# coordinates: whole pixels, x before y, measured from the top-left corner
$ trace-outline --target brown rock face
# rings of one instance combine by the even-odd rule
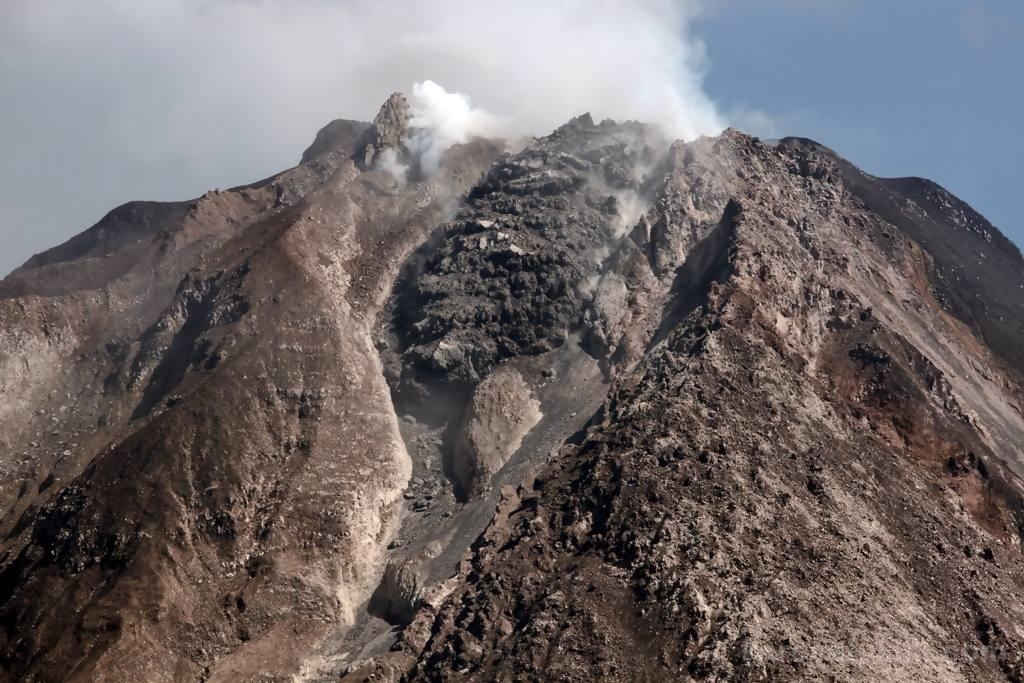
[[[540,404],[531,394],[530,388],[519,373],[512,369],[500,368],[488,376],[476,389],[467,407],[465,419],[454,455],[453,470],[456,484],[466,496],[479,494],[481,490],[519,448],[523,439],[541,419]]]
[[[1024,263],[1018,250],[970,208],[927,180],[873,178],[807,139],[766,143],[731,130],[716,138],[671,144],[643,125],[576,119],[513,155],[484,139],[450,149],[438,174],[401,183],[374,167],[385,150],[406,155],[407,104],[396,94],[371,125],[337,120],[322,130],[297,167],[263,182],[175,204],[127,204],[67,244],[35,257],[0,284],[0,670],[10,680],[995,680],[1024,678],[1024,485],[1024,374]]]

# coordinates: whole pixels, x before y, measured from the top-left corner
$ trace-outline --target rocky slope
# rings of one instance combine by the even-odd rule
[[[260,183],[173,204],[129,203],[68,243],[35,257],[0,284],[0,670],[10,680],[990,680],[1024,678],[1024,484],[1024,326],[1024,263],[1018,250],[969,207],[927,180],[873,178],[808,139],[764,142],[732,130],[690,143],[669,143],[647,126],[577,119],[515,151],[485,139],[451,148],[438,172],[426,178],[406,144],[409,120],[405,99],[395,95],[370,125],[338,120],[322,130],[297,167]],[[408,179],[390,175],[397,163],[411,168]]]

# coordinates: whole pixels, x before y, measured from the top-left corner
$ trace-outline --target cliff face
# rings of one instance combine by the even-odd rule
[[[406,106],[396,95],[372,124],[338,121],[323,129],[297,167],[263,182],[179,204],[126,204],[67,244],[38,255],[0,284],[0,663],[11,680],[475,679],[764,680],[823,678],[974,680],[1024,677],[1024,562],[1022,558],[1024,263],[1017,249],[971,209],[929,181],[869,177],[814,142],[791,138],[772,145],[730,130],[718,138],[671,144],[643,125],[577,119],[512,154],[484,139],[450,149],[438,174],[399,182],[377,163],[382,158],[416,166],[405,147]]]

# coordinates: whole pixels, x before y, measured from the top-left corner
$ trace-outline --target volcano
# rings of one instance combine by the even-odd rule
[[[797,137],[767,142],[735,130],[689,142],[668,140],[653,126],[576,117],[548,135],[518,144],[480,138],[448,148],[435,169],[417,159],[406,98],[395,93],[371,123],[336,120],[321,130],[296,167],[259,182],[176,203],[127,203],[66,243],[35,256],[0,283],[0,673],[10,681],[787,680],[1022,680],[1024,669],[1024,262],[1018,249],[973,209],[930,180],[871,177],[819,143]]]

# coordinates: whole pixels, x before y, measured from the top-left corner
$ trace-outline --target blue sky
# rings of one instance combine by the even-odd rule
[[[887,176],[923,176],[933,179],[972,205],[1018,244],[1024,243],[1024,226],[1020,206],[1024,143],[1021,114],[1024,107],[1024,1],[971,2],[948,0],[729,0],[695,24],[694,31],[706,44],[709,66],[705,86],[714,101],[743,122],[745,110],[767,113],[778,134],[810,137],[831,147],[869,173]]]

